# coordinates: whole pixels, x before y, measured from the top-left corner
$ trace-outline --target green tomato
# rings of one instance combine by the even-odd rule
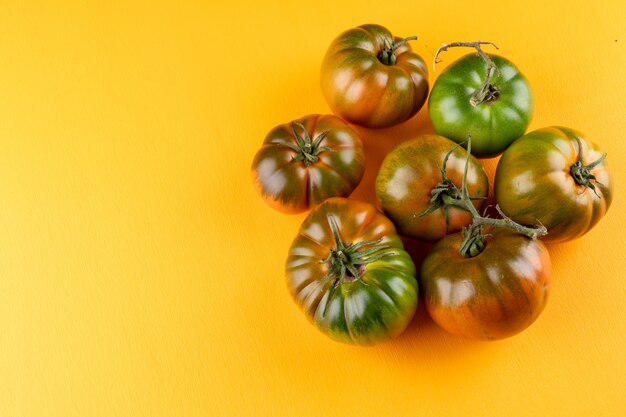
[[[324,333],[333,339],[346,343],[367,345],[391,339],[404,331],[415,313],[418,293],[415,267],[395,230],[394,225],[373,206],[367,203],[336,197],[327,200],[312,210],[304,221],[290,249],[286,265],[287,284],[292,297],[309,319]]]
[[[472,134],[472,154],[479,157],[492,157],[502,152],[516,139],[523,135],[531,120],[533,107],[532,93],[528,82],[515,65],[505,58],[494,55],[489,55],[498,69],[490,80],[488,100],[474,106],[470,101],[474,92],[482,86],[487,72],[487,63],[477,54],[469,54],[454,62],[441,73],[433,86],[428,103],[428,110],[433,126],[437,133],[460,143],[468,140],[468,134]]]
[[[553,242],[567,241],[582,236],[594,227],[606,213],[610,206],[613,198],[613,180],[605,157],[597,145],[588,140],[583,134],[575,130],[563,127],[549,127],[533,131],[515,141],[503,154],[498,164],[495,179],[495,192],[497,201],[502,211],[516,222],[529,225],[543,224],[549,232],[542,240]]]

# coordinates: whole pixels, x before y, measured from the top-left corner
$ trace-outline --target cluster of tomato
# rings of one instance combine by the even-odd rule
[[[576,130],[554,126],[524,134],[532,116],[533,100],[530,85],[514,64],[502,57],[483,53],[482,42],[446,44],[437,53],[456,46],[475,47],[477,54],[468,54],[449,66],[435,81],[428,103],[429,116],[438,135],[420,135],[397,146],[384,159],[376,179],[377,206],[345,198],[357,187],[364,173],[364,153],[360,139],[345,121],[374,129],[402,123],[417,113],[428,97],[427,69],[424,60],[410,49],[407,39],[394,38],[386,28],[369,24],[345,31],[332,42],[321,66],[321,90],[335,115],[312,115],[272,129],[251,164],[254,184],[269,206],[290,214],[312,209],[291,246],[286,265],[287,282],[291,295],[312,322],[331,338],[348,343],[369,344],[391,339],[404,331],[416,311],[420,287],[427,310],[436,323],[453,334],[480,339],[498,339],[514,335],[529,326],[543,310],[550,290],[551,268],[549,253],[541,240],[555,242],[575,239],[590,230],[607,211],[612,199],[612,182],[603,153]],[[490,184],[478,158],[501,155],[494,182],[499,218],[481,215]],[[437,242],[420,267],[418,284],[416,267],[397,234],[428,242]]]

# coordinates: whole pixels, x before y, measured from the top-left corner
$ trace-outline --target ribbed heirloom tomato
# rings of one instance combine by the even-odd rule
[[[436,244],[421,266],[420,281],[427,310],[435,322],[450,333],[470,338],[491,340],[509,337],[522,331],[535,321],[544,308],[551,288],[551,265],[548,251],[541,242],[505,229],[497,229],[488,231],[484,249],[475,256],[464,257],[459,251],[464,238],[463,233],[457,233],[447,236]]]
[[[515,141],[504,153],[499,161],[495,178],[495,190],[497,201],[503,212],[518,223],[527,224],[542,223],[549,231],[544,240],[554,242],[567,241],[581,236],[591,230],[606,213],[611,204],[613,196],[613,181],[605,157],[598,147],[578,131],[563,127],[548,127],[531,132]]]
[[[417,37],[403,39],[394,37],[388,29],[379,25],[367,24],[346,31],[338,36],[331,44],[324,58],[321,70],[321,90],[327,102],[334,113],[353,123],[367,127],[378,128],[392,126],[407,120],[418,112],[423,105],[428,95],[428,72],[424,60],[417,54],[413,52],[407,41]]]
[[[252,177],[256,189],[270,206],[284,213],[297,213],[305,211],[330,197],[349,195],[361,181],[365,167],[365,161],[362,143],[356,133],[344,122],[334,115],[309,115],[293,122],[277,126],[268,133],[261,148],[256,154],[252,163]]]
[[[423,135],[402,143],[393,149],[385,158],[379,170],[376,180],[376,194],[378,201],[384,212],[395,224],[400,234],[424,241],[437,241],[446,234],[458,231],[471,222],[472,216],[465,210],[455,207],[448,207],[446,202],[459,196],[466,160],[466,153],[464,149],[448,139],[437,135]],[[475,207],[479,209],[483,206],[488,193],[488,178],[479,161],[470,156],[467,179],[467,188]]]
[[[404,331],[416,311],[418,290],[414,266],[391,222],[370,204],[341,198],[331,198],[312,210],[302,224],[296,237],[291,246],[286,264],[287,285],[293,298],[309,319],[323,332],[332,338],[342,342],[360,344],[373,344],[395,337]]]
[[[501,56],[484,54],[479,48],[481,55],[472,54],[464,56],[447,67],[438,77],[432,89],[428,104],[429,116],[437,133],[458,142],[464,142],[470,132],[473,142],[472,153],[479,157],[492,157],[502,152],[516,139],[523,135],[531,120],[533,108],[533,100],[530,86],[526,78],[512,62]]]

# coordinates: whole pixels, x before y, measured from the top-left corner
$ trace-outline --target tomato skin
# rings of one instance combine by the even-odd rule
[[[527,80],[515,65],[507,59],[496,55],[489,55],[500,71],[500,76],[493,75],[490,83],[499,89],[499,98],[491,103],[482,103],[474,107],[470,103],[470,98],[474,92],[484,81],[487,69],[485,61],[476,54],[469,54],[452,63],[438,77],[432,89],[428,104],[429,115],[436,132],[459,143],[466,141],[470,132],[472,136],[472,154],[479,157],[493,157],[504,151],[513,141],[523,135],[531,120],[533,109],[533,100],[531,88]]]
[[[267,134],[262,146],[254,157],[251,170],[254,185],[267,204],[279,211],[290,214],[303,212],[330,197],[348,195],[360,184],[365,168],[365,160],[362,142],[353,129],[336,116],[312,114],[295,121],[303,124],[312,140],[327,130],[331,130],[319,144],[332,150],[319,152],[319,160],[308,166],[302,161],[293,160],[299,154],[286,144],[296,145],[297,141],[293,131],[292,123],[278,125]]]
[[[591,230],[606,213],[611,204],[613,196],[613,180],[605,159],[590,171],[597,178],[593,182],[595,190],[576,183],[570,172],[571,167],[580,157],[577,137],[582,145],[584,162],[588,164],[602,157],[602,153],[596,145],[585,138],[583,134],[573,129],[562,127],[548,127],[531,132],[515,141],[502,156],[497,167],[495,179],[495,192],[497,201],[503,212],[517,222],[528,225],[543,224],[548,230],[548,234],[542,240],[552,242],[561,242],[578,238]]]
[[[421,135],[413,139],[403,142],[393,149],[385,158],[379,170],[376,180],[376,194],[378,202],[386,215],[393,221],[401,235],[429,242],[437,241],[446,235],[445,213],[442,207],[422,217],[418,216],[430,207],[431,192],[442,180],[440,168],[447,153],[455,147],[446,164],[446,173],[448,177],[457,188],[461,189],[466,157],[466,151],[451,140],[437,135]],[[483,206],[489,190],[488,178],[480,162],[475,157],[470,157],[468,171],[467,183],[469,196],[480,198],[472,201],[478,210]],[[452,233],[471,223],[472,217],[470,213],[461,209],[452,207],[448,209],[449,219],[448,233]]]
[[[310,321],[331,338],[346,343],[367,345],[391,339],[404,331],[416,311],[418,290],[415,267],[409,255],[404,251],[402,242],[396,232],[393,224],[370,204],[342,198],[331,198],[312,210],[302,224],[298,233],[291,246],[286,264],[287,285],[291,295]],[[382,250],[386,256],[360,267],[362,275],[360,279],[344,281],[332,292],[332,283],[321,279],[329,272],[329,265],[324,261],[336,245],[329,225],[328,214],[336,220],[342,240],[351,244],[378,239],[388,248]]]
[[[377,56],[383,49],[386,43],[402,40],[393,36],[389,30],[379,25],[367,24],[343,32],[330,45],[322,63],[320,79],[321,91],[333,112],[349,122],[372,128],[379,128],[392,126],[407,120],[418,112],[425,102],[428,94],[428,71],[424,60],[417,54],[413,52],[409,44],[402,45],[396,51],[397,60],[395,65],[384,65]]]
[[[551,287],[551,264],[547,248],[538,240],[533,240],[505,229],[492,230],[484,250],[475,257],[465,258],[458,252],[463,238],[461,232],[447,236],[436,244],[421,266],[421,283],[426,309],[437,324],[450,333],[469,338],[487,340],[506,338],[521,332],[534,322],[545,306]]]

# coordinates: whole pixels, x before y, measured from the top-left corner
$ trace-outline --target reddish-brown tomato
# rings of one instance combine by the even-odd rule
[[[361,180],[365,166],[363,147],[358,135],[342,120],[332,115],[309,115],[295,121],[277,126],[268,133],[261,148],[255,155],[251,168],[254,185],[265,201],[276,210],[286,213],[297,213],[305,211],[330,197],[347,196],[354,190]]]
[[[321,90],[333,112],[346,120],[359,125],[375,128],[392,126],[407,120],[418,112],[425,102],[428,94],[428,72],[424,60],[412,50],[407,41],[416,37],[402,39],[393,36],[389,30],[379,25],[367,24],[346,31],[338,36],[331,44],[325,56],[321,69]]]

